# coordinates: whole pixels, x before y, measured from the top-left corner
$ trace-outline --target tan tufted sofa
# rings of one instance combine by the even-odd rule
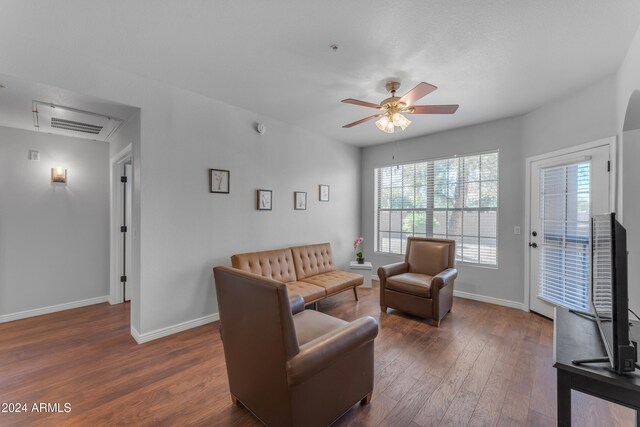
[[[232,267],[249,272],[274,280],[285,283],[288,289],[289,294],[298,294],[303,297],[305,305],[312,304],[320,300],[352,288],[357,301],[358,299],[356,287],[363,284],[363,277],[360,275],[336,269],[330,243],[322,243],[275,250],[238,254],[231,256]]]

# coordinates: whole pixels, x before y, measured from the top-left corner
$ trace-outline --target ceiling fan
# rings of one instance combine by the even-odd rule
[[[386,84],[386,89],[391,93],[391,97],[385,99],[379,104],[348,98],[340,102],[378,109],[382,112],[343,126],[343,128],[350,128],[373,119],[378,119],[375,124],[381,130],[387,133],[394,133],[398,126],[402,131],[412,122],[402,114],[454,114],[460,105],[414,105],[415,102],[437,89],[437,87],[426,82],[422,82],[417,85],[402,97],[396,96],[396,92],[400,86],[399,82],[391,81]]]

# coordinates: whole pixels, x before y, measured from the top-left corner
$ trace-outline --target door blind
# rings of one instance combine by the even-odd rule
[[[538,296],[542,299],[557,305],[588,312],[589,306],[590,235],[590,193],[591,165],[589,161],[544,168],[540,174],[540,214],[541,224],[539,284]]]

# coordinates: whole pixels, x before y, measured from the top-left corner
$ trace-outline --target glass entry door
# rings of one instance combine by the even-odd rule
[[[592,214],[610,212],[609,145],[534,162],[531,169],[531,228],[529,232],[530,292],[530,309],[548,317],[553,317],[553,306],[560,306],[589,312],[590,267],[590,218]]]

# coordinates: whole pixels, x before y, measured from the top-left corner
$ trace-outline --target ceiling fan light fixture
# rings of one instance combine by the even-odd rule
[[[437,89],[437,87],[425,82],[421,82],[403,96],[396,96],[396,91],[400,86],[399,82],[391,81],[386,84],[386,89],[391,93],[391,97],[384,99],[380,104],[376,104],[351,98],[344,99],[340,102],[376,109],[381,112],[343,126],[343,128],[350,128],[368,121],[378,118],[375,122],[376,126],[382,131],[388,133],[393,133],[397,130],[405,130],[412,122],[403,114],[454,114],[460,106],[456,104],[446,105],[415,105],[415,102]]]
[[[388,133],[394,133],[395,129],[395,127],[393,123],[389,118],[387,114],[385,114],[379,119],[375,122],[376,126],[382,131]]]
[[[393,113],[392,119],[393,125],[399,127],[403,130],[405,130],[412,122],[403,115],[399,113],[395,113],[394,115]]]

